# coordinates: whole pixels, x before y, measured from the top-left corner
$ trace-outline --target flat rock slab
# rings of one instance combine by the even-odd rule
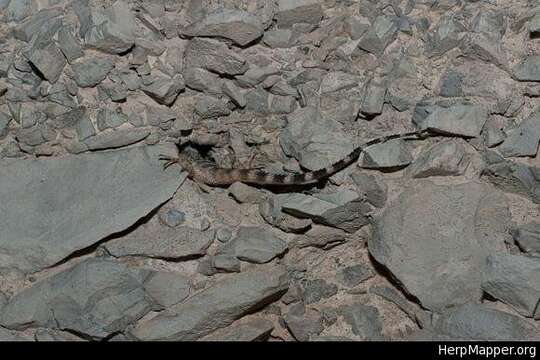
[[[286,269],[282,266],[268,265],[261,265],[250,271],[240,273],[223,280],[180,303],[162,312],[148,321],[139,323],[130,333],[137,339],[150,341],[155,340],[182,341],[196,340],[216,330],[230,325],[237,319],[277,299],[287,291],[289,281]]]
[[[157,156],[161,153],[174,153],[174,145],[166,146],[140,147],[123,150],[46,159],[24,160],[1,160],[0,166],[3,170],[0,175],[0,229],[0,267],[12,267],[27,272],[34,272],[53,265],[78,250],[85,248],[110,235],[124,230],[171,197],[185,179],[177,166],[164,172]]]
[[[75,331],[98,339],[122,330],[127,326],[140,318],[155,307],[154,300],[145,292],[142,282],[142,273],[114,260],[102,258],[90,258],[66,270],[39,282],[15,295],[3,309],[0,315],[0,324],[10,329],[22,330],[31,327],[46,327],[55,329]]]
[[[418,298],[423,306],[434,311],[440,311],[447,307],[481,299],[482,293],[480,286],[482,269],[489,254],[505,250],[505,240],[510,228],[510,214],[503,194],[492,187],[473,182],[456,185],[437,185],[427,180],[417,182],[404,190],[397,200],[387,208],[382,216],[376,219],[374,235],[368,242],[369,251],[378,262],[387,267],[409,293]]]

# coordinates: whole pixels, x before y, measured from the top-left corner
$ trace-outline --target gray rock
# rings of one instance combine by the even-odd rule
[[[540,55],[530,55],[521,60],[521,61],[512,68],[514,78],[520,81],[540,81]]]
[[[422,130],[427,129],[439,133],[457,135],[468,137],[478,137],[484,125],[487,120],[488,114],[487,110],[485,106],[475,104],[464,101],[457,101],[459,102],[441,103],[437,104],[430,109],[423,117],[419,116],[413,117],[413,122]],[[423,104],[418,104],[414,112],[423,111],[418,107],[423,107]]]
[[[309,219],[300,219],[284,213],[280,205],[274,197],[268,197],[267,201],[265,201],[259,204],[259,213],[267,223],[286,232],[301,232],[307,230],[312,225],[312,221]]]
[[[0,139],[4,138],[7,135],[8,131],[8,126],[12,118],[11,116],[3,112],[0,112]]]
[[[224,82],[220,78],[217,74],[212,73],[206,70],[199,68],[188,68],[184,70],[183,76],[186,86],[192,89],[204,92],[210,94],[217,95],[221,94]]]
[[[269,107],[269,93],[260,87],[256,89],[249,91],[245,94],[246,104],[245,109],[261,114],[268,114],[270,110]]]
[[[272,64],[265,66],[260,67],[256,65],[251,65],[249,69],[245,73],[241,75],[236,77],[237,84],[244,88],[255,87],[260,84],[264,81],[271,76],[280,74],[281,70],[276,66],[272,62]]]
[[[266,31],[262,40],[264,44],[268,46],[273,49],[278,48],[286,48],[290,47],[291,42],[293,33],[290,29],[271,29],[273,30]]]
[[[499,66],[504,69],[508,67],[508,58],[506,49],[503,46],[500,40],[487,35],[475,33],[470,33],[465,36],[460,45],[462,51],[465,56],[485,61],[493,64]]]
[[[540,203],[540,169],[535,167],[530,167],[524,164],[503,160],[488,164],[482,171],[482,176],[487,178],[492,183],[504,191],[514,193],[528,197],[535,203]]]
[[[182,259],[204,255],[207,249],[213,241],[214,235],[214,231],[204,231],[184,226],[172,228],[162,226],[158,223],[147,223],[122,237],[105,243],[103,246],[109,253],[116,257],[129,256],[139,256],[155,258],[176,259]],[[147,241],[150,237],[153,241]]]
[[[98,93],[103,93],[103,101],[107,101],[109,97],[111,101],[118,102],[124,102],[127,97],[127,88],[120,82],[106,82],[98,85]]]
[[[51,329],[41,328],[36,330],[34,337],[35,341],[42,342],[49,342],[70,341],[70,342],[77,341],[86,341],[83,339],[68,332],[59,330]]]
[[[231,81],[224,81],[221,88],[224,94],[228,96],[236,105],[242,108],[246,107],[246,100],[243,91]]]
[[[105,132],[86,138],[83,142],[88,148],[88,149],[93,151],[98,150],[117,148],[133,144],[143,140],[150,135],[150,129],[134,128],[132,129],[123,129]]]
[[[202,341],[233,341],[237,342],[258,341],[263,341],[267,339],[274,327],[271,321],[261,318],[255,318],[239,323],[235,323],[223,329],[220,329],[199,340]]]
[[[288,114],[293,112],[296,108],[296,99],[291,96],[283,96],[273,95],[270,102],[270,106],[269,111],[274,114]]]
[[[350,16],[345,19],[345,30],[349,36],[353,40],[358,40],[368,31],[371,26],[368,21],[356,16]]]
[[[218,249],[217,254],[227,254],[232,255],[240,260],[260,264],[269,262],[276,257],[281,255],[286,251],[288,247],[286,242],[275,236],[269,231],[259,227],[240,227],[236,235],[236,237]]]
[[[201,20],[179,30],[180,35],[193,36],[220,37],[229,39],[241,46],[245,46],[262,36],[264,28],[259,18],[252,14],[242,10],[221,8],[207,15]]]
[[[159,153],[174,150],[172,145],[139,148],[95,154],[86,154],[56,158],[19,161],[1,160],[4,171],[0,176],[2,205],[0,224],[4,234],[0,238],[0,267],[16,268],[26,272],[37,271],[57,263],[78,250],[88,247],[109,235],[126,229],[172,196],[185,178],[181,177],[178,169],[162,172],[162,165],[157,158]],[[39,177],[41,181],[32,181]],[[125,187],[127,181],[131,186]]]
[[[310,304],[318,302],[323,299],[329,298],[337,294],[338,289],[335,284],[331,284],[322,279],[316,279],[314,280],[307,280],[302,283],[302,295],[303,299],[306,304]]]
[[[364,155],[362,163],[362,167],[369,168],[393,168],[406,166],[410,164],[413,160],[410,148],[404,140],[400,139],[394,139],[383,143],[375,144],[368,147],[364,150]]]
[[[240,182],[236,182],[228,188],[228,193],[239,202],[242,203],[258,204],[266,200],[267,196],[265,193],[258,189]]]
[[[359,48],[379,56],[383,53],[387,46],[393,42],[396,39],[398,31],[397,19],[395,17],[386,15],[379,15],[373,22],[370,28],[362,37],[358,45]]]
[[[226,327],[242,316],[266,305],[276,300],[287,291],[289,281],[285,267],[270,265],[263,265],[248,271],[233,275],[192,296],[185,301],[173,306],[149,320],[138,324],[131,332],[133,336],[141,340],[167,340],[171,341],[190,340],[196,340],[220,328]]]
[[[162,223],[172,228],[172,227],[176,227],[181,224],[184,223],[185,219],[185,213],[179,210],[175,209],[170,209],[165,212],[160,213],[159,218]]]
[[[465,304],[445,311],[435,324],[435,340],[497,341],[518,341],[538,339],[538,333],[527,324],[524,319],[506,312],[495,310],[479,304]]]
[[[17,0],[15,1],[10,1],[9,4],[5,10],[5,19],[8,21],[15,21],[17,22],[22,20],[36,12],[38,8],[38,4],[36,0]]]
[[[537,307],[540,300],[540,259],[520,255],[502,254],[488,256],[483,273],[482,289],[493,297],[502,301],[512,306],[516,311],[525,316],[540,319],[540,309]]]
[[[181,75],[178,75],[173,78],[169,78],[162,76],[157,77],[152,79],[151,84],[145,85],[141,87],[141,90],[148,95],[161,104],[167,105],[171,105],[176,99],[179,93],[185,88],[185,84],[183,79]]]
[[[454,71],[447,71],[441,76],[439,95],[446,97],[458,97],[463,96],[462,84],[464,80],[464,75],[458,72]]]
[[[214,97],[208,96],[204,96],[197,100],[195,107],[195,111],[200,117],[205,118],[213,118],[230,115],[231,111],[227,104],[221,100]]]
[[[433,176],[455,176],[463,174],[469,163],[468,158],[465,153],[465,148],[462,139],[451,139],[433,145],[421,153],[415,161],[407,170],[408,175],[415,178],[423,178]]]
[[[484,127],[483,131],[483,135],[486,146],[491,147],[496,146],[500,144],[505,140],[506,136],[504,132],[492,121],[488,121]]]
[[[347,233],[343,231],[318,225],[313,225],[305,234],[299,235],[294,238],[293,242],[295,247],[303,248],[311,246],[320,248],[327,249],[331,248],[344,242],[347,240]]]
[[[296,340],[301,341],[309,341],[312,336],[316,336],[320,334],[324,329],[322,316],[316,312],[312,311],[304,314],[296,314],[293,312],[287,313],[283,318],[285,324],[290,332]]]
[[[44,327],[71,330],[99,339],[122,330],[139,319],[152,309],[154,305],[152,301],[145,292],[137,272],[116,261],[97,258],[91,258],[35,284],[23,290],[12,297],[0,316],[0,323],[4,326],[11,329],[25,329],[29,327]]]
[[[516,243],[517,243],[521,250],[531,255],[536,256],[540,255],[540,223],[529,223],[518,226],[513,232],[513,236]]]
[[[310,170],[314,170],[322,168],[332,164],[343,158],[353,151],[354,147],[352,140],[345,132],[341,124],[334,120],[330,119],[323,119],[320,113],[315,107],[308,106],[297,110],[288,116],[288,123],[281,133],[280,138],[280,144],[285,154],[295,157],[299,161],[301,166]]]
[[[277,202],[283,211],[294,216],[299,217],[312,219],[314,222],[338,228],[350,232],[354,232],[369,222],[367,216],[371,209],[370,207],[359,194],[354,191],[346,189],[339,189],[335,193],[307,195],[298,193],[284,194],[280,194],[276,195]]]
[[[374,176],[363,173],[354,173],[350,175],[357,188],[358,193],[364,196],[364,197],[369,203],[378,208],[382,208],[385,204],[387,199],[387,191],[388,189],[385,183],[377,181]]]
[[[30,128],[22,128],[17,130],[15,135],[18,141],[24,144],[31,146],[35,146],[43,144],[48,141],[45,136],[46,128],[45,126],[35,126]]]
[[[348,266],[339,270],[336,275],[336,279],[345,286],[350,288],[354,287],[375,275],[372,270],[368,267],[361,264],[356,265]]]
[[[103,108],[98,111],[97,118],[97,126],[100,131],[110,128],[115,128],[127,122],[128,118],[126,114],[122,113],[120,108],[113,110],[107,108]]]
[[[506,234],[509,230],[510,214],[503,194],[488,186],[473,182],[450,186],[436,185],[426,180],[420,180],[404,190],[396,201],[392,203],[374,223],[374,236],[368,239],[368,247],[370,254],[396,277],[406,291],[416,297],[425,308],[435,311],[439,311],[449,306],[481,299],[481,270],[488,255],[505,249]],[[459,276],[450,275],[455,273],[459,269]]]
[[[360,111],[364,114],[371,116],[381,114],[383,107],[386,94],[387,90],[386,87],[374,84],[369,84],[365,89],[363,98],[360,107]]]
[[[320,2],[316,0],[278,0],[278,11],[276,15],[277,23],[280,28],[287,28],[297,23],[318,24],[323,16],[323,11]]]
[[[370,286],[369,293],[377,295],[386,300],[394,304],[406,314],[412,320],[418,323],[420,327],[424,328],[431,325],[431,316],[427,312],[419,311],[418,306],[414,305],[409,301],[399,292],[392,287],[384,286]]]
[[[384,340],[382,333],[382,326],[377,308],[367,305],[358,303],[343,307],[342,312],[344,319],[351,327],[354,334],[358,336],[363,340],[371,341],[378,340]]]
[[[134,16],[127,2],[121,1],[115,1],[112,5],[104,8],[92,8],[91,20],[93,24],[89,26],[87,30],[84,34],[85,45],[107,53],[116,54],[124,53],[134,45],[137,31],[137,24]],[[85,27],[81,24],[80,32]]]
[[[432,34],[428,34],[425,49],[425,53],[430,58],[443,55],[450,50],[458,46],[466,31],[466,29],[463,24],[459,22],[453,14],[449,14],[442,17],[438,24],[436,25]]]
[[[487,35],[492,36],[498,39],[502,38],[506,31],[506,23],[504,15],[502,11],[490,9],[486,9],[479,12],[474,18],[472,22],[472,29],[474,32],[483,33]]]
[[[321,93],[324,94],[330,93],[345,89],[350,89],[358,86],[361,80],[359,76],[351,74],[341,71],[334,71],[326,74],[322,79],[320,87],[321,87]]]
[[[216,272],[241,272],[241,262],[235,256],[227,254],[218,254],[212,258],[212,266]]]
[[[51,83],[55,83],[59,78],[67,61],[66,59],[58,47],[52,42],[39,47],[35,46],[31,49],[27,55],[28,60],[32,63],[39,72],[39,74],[49,81]]]
[[[114,67],[114,60],[107,57],[93,57],[70,64],[74,74],[73,78],[79,87],[94,87],[106,78],[108,74]]]
[[[497,149],[504,157],[523,156],[536,156],[540,139],[540,111],[536,111],[521,122],[518,127],[510,131],[502,144]]]
[[[36,41],[40,42],[44,40],[50,43],[50,40],[54,35],[56,31],[61,25],[61,21],[59,18],[62,14],[62,9],[57,7],[50,8],[44,8],[33,15],[20,24],[14,27],[13,32],[13,36],[17,39],[28,42],[34,38],[39,39]]]
[[[73,35],[71,27],[67,26],[63,26],[58,32],[58,45],[69,63],[71,63],[84,55],[84,50],[83,52],[82,46],[77,37]]]
[[[189,296],[191,284],[189,278],[173,272],[152,272],[144,281],[144,288],[147,294],[158,304],[164,308],[168,308],[184,300]]]
[[[245,73],[249,66],[244,58],[235,51],[229,49],[225,43],[211,39],[202,39],[194,38],[190,42],[185,51],[185,65],[188,67],[200,67],[216,73],[234,76]]]
[[[87,111],[84,111],[79,118],[76,125],[75,129],[76,129],[79,140],[82,141],[90,137],[95,135],[96,133],[94,126],[90,118],[86,112]]]
[[[33,340],[32,337],[23,333],[6,329],[2,327],[0,327],[0,341],[5,342],[3,341],[8,342],[21,341],[28,342]]]

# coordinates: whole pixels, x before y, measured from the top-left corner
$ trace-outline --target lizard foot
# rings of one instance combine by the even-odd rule
[[[168,155],[160,154],[159,156],[159,160],[164,161],[166,162],[163,165],[163,170],[167,169],[170,166],[176,163],[178,163],[178,157],[173,157]]]

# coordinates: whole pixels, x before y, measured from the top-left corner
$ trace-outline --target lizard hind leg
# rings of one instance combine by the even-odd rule
[[[163,165],[163,170],[167,169],[170,166],[179,162],[179,158],[177,157],[161,154],[159,156],[159,160],[161,161],[165,161]]]

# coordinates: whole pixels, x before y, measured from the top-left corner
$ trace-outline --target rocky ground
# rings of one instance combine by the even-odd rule
[[[423,339],[538,340],[540,332],[540,164],[537,155],[540,133],[540,2],[535,0],[257,0],[152,0],[0,0],[0,340],[416,340]],[[324,167],[347,155],[355,146],[378,136],[425,129],[423,138],[394,140],[369,147],[358,161],[317,186],[269,189],[237,183],[224,189],[194,183],[178,165],[163,171],[159,154],[175,154],[175,143],[188,143],[208,159],[226,168],[262,167],[278,173],[307,171]]]

